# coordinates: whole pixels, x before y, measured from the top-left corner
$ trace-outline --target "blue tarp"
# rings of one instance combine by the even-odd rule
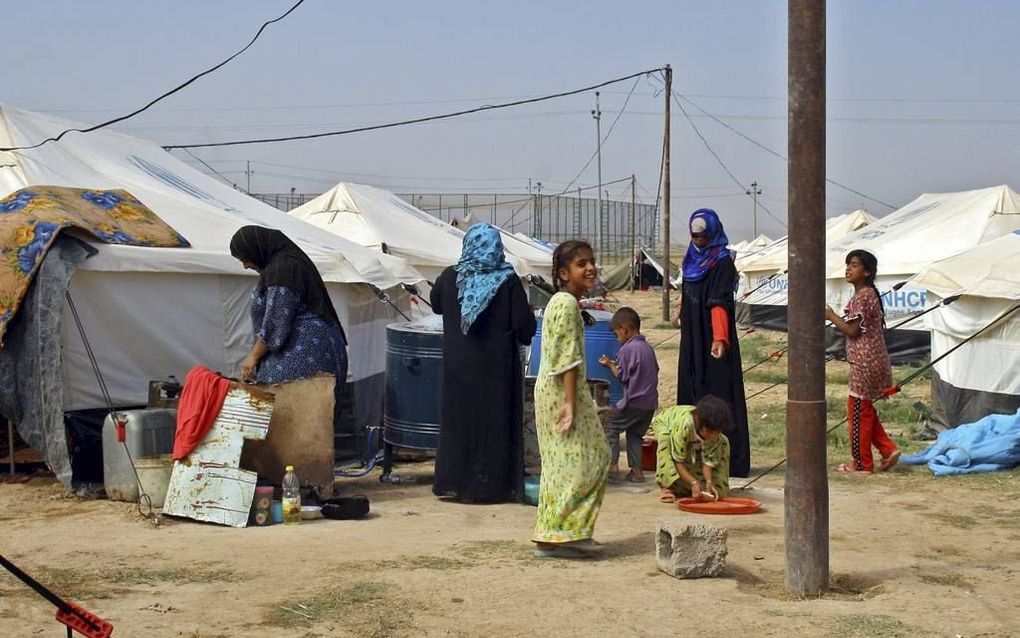
[[[942,476],[1006,470],[1020,465],[1020,409],[1015,415],[995,414],[984,417],[978,421],[941,432],[934,443],[920,453],[902,457],[899,463],[917,465],[926,463],[935,476]]]

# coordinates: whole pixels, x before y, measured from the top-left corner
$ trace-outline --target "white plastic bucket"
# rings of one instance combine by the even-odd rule
[[[173,460],[171,455],[160,455],[158,456],[142,457],[134,460],[135,467],[143,490],[150,498],[152,507],[163,508],[173,467]]]

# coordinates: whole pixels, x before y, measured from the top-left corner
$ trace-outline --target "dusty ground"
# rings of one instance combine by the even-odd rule
[[[784,591],[783,476],[780,470],[759,481],[750,494],[766,506],[757,516],[698,518],[657,502],[654,491],[610,487],[596,534],[606,545],[602,559],[585,562],[548,562],[531,558],[528,540],[535,509],[520,505],[470,506],[436,501],[429,491],[430,463],[400,465],[398,473],[419,477],[417,485],[381,485],[374,476],[341,482],[342,492],[369,494],[374,512],[368,520],[235,530],[183,521],[167,521],[158,530],[138,517],[133,506],[106,501],[85,502],[66,497],[52,480],[36,479],[25,485],[0,485],[0,551],[58,591],[114,622],[117,636],[518,636],[680,635],[915,636],[1020,636],[1020,615],[1016,603],[1020,557],[1020,478],[1017,472],[935,480],[925,468],[897,468],[891,473],[861,478],[830,475],[831,593],[818,600],[792,600]],[[655,570],[653,532],[657,520],[676,515],[729,528],[729,564],[722,578],[680,582]],[[9,577],[0,577],[0,636],[63,635],[52,620],[53,608]],[[783,389],[778,388],[751,400],[754,465],[759,470],[783,458]],[[905,435],[914,428],[913,400],[925,399],[926,387],[916,387],[908,397],[881,407],[892,431]],[[656,326],[657,296],[640,294],[619,298],[641,309],[652,344],[671,333]],[[829,372],[832,424],[843,417],[846,370],[833,363]],[[660,347],[664,404],[675,387],[675,342]],[[745,338],[747,363],[776,348],[784,336],[754,334]],[[749,394],[783,376],[784,364],[766,364],[750,375]],[[840,427],[830,438],[830,465],[844,459],[845,435]],[[923,444],[900,439],[910,450]]]

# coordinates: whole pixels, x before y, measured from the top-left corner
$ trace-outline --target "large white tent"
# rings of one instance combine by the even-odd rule
[[[935,364],[932,382],[932,395],[936,420],[943,426],[951,427],[975,421],[991,413],[1014,413],[1020,405],[1020,311],[1014,310],[1020,302],[1020,231],[1016,231],[924,267],[910,282],[927,290],[930,304],[954,295],[962,295],[959,299],[926,315],[925,326],[931,330],[931,355],[933,360],[953,349],[957,349]],[[970,341],[965,340],[992,323],[996,324]]]
[[[788,237],[784,236],[766,246],[744,251],[742,256],[739,252],[735,263],[739,274],[739,285],[737,293],[738,318],[743,323],[775,329],[786,329],[787,288],[789,284],[786,272],[788,261]],[[874,222],[876,218],[865,210],[860,209],[826,220],[826,244],[832,245],[849,233],[856,231]]]
[[[148,380],[174,374],[181,378],[195,364],[203,364],[227,374],[235,374],[251,343],[248,300],[256,279],[229,254],[229,238],[243,224],[256,224],[280,229],[301,246],[320,270],[351,342],[349,381],[372,380],[373,396],[378,395],[378,407],[365,395],[358,418],[371,419],[381,406],[381,386],[385,362],[385,326],[396,315],[380,303],[365,283],[384,289],[421,280],[421,274],[401,259],[374,252],[287,215],[201,173],[153,143],[107,130],[86,134],[71,133],[58,142],[23,151],[0,152],[0,197],[33,184],[128,190],[191,242],[192,248],[180,249],[139,247],[93,243],[98,254],[81,264],[70,280],[70,290],[116,406],[146,404]],[[74,325],[65,317],[62,322],[63,410],[103,407],[105,403]],[[0,147],[31,145],[76,125],[72,122],[0,105]]]
[[[905,206],[828,246],[826,261],[827,283],[827,302],[834,308],[842,308],[854,291],[844,280],[846,254],[853,249],[864,249],[874,254],[878,261],[877,286],[882,293],[887,316],[892,320],[916,313],[926,305],[926,290],[911,282],[897,290],[891,290],[895,285],[908,279],[933,262],[959,253],[1020,228],[1020,195],[1006,185],[965,191],[923,194]],[[916,330],[923,329],[916,321],[903,327]]]

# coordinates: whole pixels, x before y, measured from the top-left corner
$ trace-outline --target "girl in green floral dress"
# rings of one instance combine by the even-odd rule
[[[662,489],[660,500],[672,503],[678,497],[719,499],[730,495],[729,478],[730,443],[725,433],[733,429],[733,420],[728,404],[714,395],[705,395],[694,405],[676,405],[661,411],[652,419],[652,429],[658,442],[656,473],[656,482]]]
[[[595,545],[592,535],[604,495],[609,466],[609,446],[593,400],[587,388],[584,343],[584,330],[577,300],[595,285],[597,273],[592,248],[584,241],[572,240],[560,244],[554,252],[552,273],[557,292],[548,303],[543,318],[541,360],[535,391],[536,420],[542,463],[537,519],[532,540],[537,544],[536,557],[583,558],[590,555],[585,551]]]

